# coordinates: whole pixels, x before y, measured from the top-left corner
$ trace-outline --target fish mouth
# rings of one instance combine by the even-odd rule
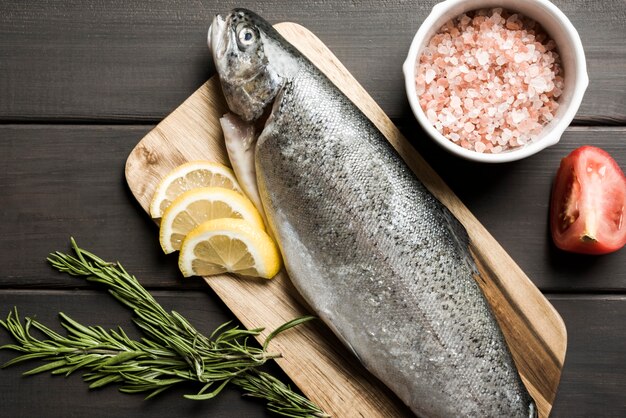
[[[207,44],[212,53],[215,62],[216,61],[224,56],[227,44],[225,41],[227,27],[225,18],[222,15],[218,14],[213,18],[211,25],[209,27],[207,35]]]

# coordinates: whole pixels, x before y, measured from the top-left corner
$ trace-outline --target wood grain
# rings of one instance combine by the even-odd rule
[[[626,317],[626,295],[550,295],[549,299],[562,315],[569,330],[568,351],[565,366],[553,411],[552,417],[626,417],[626,364],[623,359],[626,348],[626,329],[623,322]],[[613,324],[613,318],[620,318],[618,323]],[[619,352],[616,357],[612,354]]]
[[[271,417],[261,402],[242,400],[242,391],[230,387],[216,398],[208,402],[189,401],[183,398],[183,394],[196,393],[203,385],[188,384],[168,390],[156,398],[146,401],[142,395],[129,395],[118,392],[118,385],[111,385],[100,390],[90,390],[81,378],[81,370],[67,378],[46,373],[28,378],[20,374],[41,364],[36,361],[0,370],[0,403],[2,407],[2,416],[7,418],[54,417],[89,417],[93,418],[118,417],[148,418],[153,417]],[[58,312],[62,312],[85,325],[100,325],[107,329],[115,329],[120,325],[133,340],[142,337],[142,333],[131,322],[132,313],[104,291],[102,287],[91,284],[90,288],[99,290],[63,291],[33,291],[29,290],[5,291],[0,293],[0,318],[4,320],[12,307],[17,306],[21,317],[33,317],[61,334],[67,333],[59,324]],[[201,332],[208,335],[221,324],[232,319],[230,312],[216,303],[217,297],[209,291],[188,291],[152,292],[159,303],[168,311],[175,310],[183,315]],[[0,328],[0,346],[13,342],[4,328]],[[15,356],[15,352],[0,350],[0,365]],[[275,364],[269,370],[281,376],[280,370]],[[83,282],[79,279],[70,278],[76,282]]]
[[[277,25],[279,31],[329,76],[361,109],[377,126],[422,181],[455,215],[465,226],[470,236],[471,248],[481,272],[479,281],[500,323],[523,379],[537,403],[542,417],[548,415],[558,385],[566,347],[566,331],[560,317],[539,291],[478,221],[409,144],[377,105],[324,45],[313,35],[301,26],[286,23]],[[285,356],[278,363],[300,388],[332,415],[397,416],[405,413],[397,408],[398,401],[391,398],[358,367],[346,361],[352,357],[322,329],[304,326],[300,333],[277,339],[274,345]],[[126,177],[132,192],[145,210],[158,181],[174,167],[186,161],[196,159],[226,160],[217,119],[225,110],[217,80],[212,78],[152,131],[142,139],[127,160]],[[297,302],[287,277],[283,274],[271,281],[262,283],[225,276],[210,277],[205,280],[248,328],[264,324],[273,327],[305,312]]]
[[[366,0],[357,2],[326,0],[303,2],[268,0],[189,1],[183,0],[89,1],[3,0],[0,4],[0,120],[47,120],[158,121],[188,96],[211,75],[212,66],[206,46],[206,30],[213,15],[237,5],[254,9],[272,22],[291,21],[300,23],[319,35],[389,116],[395,119],[412,118],[406,102],[400,68],[414,34],[437,0],[415,2]],[[591,82],[577,118],[577,123],[626,123],[626,51],[622,44],[626,36],[624,0],[554,0],[579,30],[586,52]]]
[[[164,256],[155,237],[155,225],[146,217],[136,215],[142,210],[128,189],[123,174],[125,160],[139,139],[154,126],[32,125],[6,125],[0,128],[0,194],[3,198],[0,227],[0,242],[2,269],[0,288],[72,288],[83,285],[63,275],[52,274],[42,260],[49,251],[66,245],[69,235],[73,234],[81,243],[107,258],[119,258],[150,288],[201,288],[205,283],[195,279],[183,279],[176,266],[176,256]],[[513,164],[495,165],[477,164],[453,158],[434,144],[415,123],[400,127],[404,134],[532,280],[543,292],[617,292],[626,290],[626,249],[604,257],[583,257],[555,250],[546,227],[551,183],[561,158],[580,145],[591,144],[602,147],[611,153],[622,168],[626,169],[626,128],[574,127],[567,130],[560,143],[528,159]]]
[[[626,329],[623,325],[623,319],[626,315],[626,296],[548,295],[550,302],[558,309],[569,329],[568,354],[551,418],[593,417],[626,417],[626,400],[623,395],[626,391],[626,365],[623,354],[626,350]],[[182,395],[198,389],[195,385],[168,391],[149,401],[144,401],[142,395],[125,395],[118,392],[116,386],[90,392],[80,378],[80,373],[69,378],[53,377],[47,374],[25,377],[21,373],[41,363],[32,363],[0,370],[0,401],[4,417],[25,418],[45,416],[51,418],[84,417],[99,418],[122,417],[156,417],[163,418],[228,417],[255,418],[270,417],[261,403],[242,398],[238,390],[232,388],[210,402],[196,402],[183,399]],[[99,288],[91,286],[93,290],[68,291],[30,290],[4,290],[0,292],[0,318],[4,318],[13,306],[17,306],[22,316],[34,316],[57,332],[65,332],[58,324],[57,312],[61,311],[86,324],[113,328],[121,325],[133,338],[141,335],[130,323],[130,312]],[[227,309],[216,304],[218,298],[208,289],[204,291],[151,291],[156,299],[168,310],[173,309],[185,315],[200,332],[208,333],[223,321],[233,319]],[[14,356],[11,352],[0,350],[0,365]],[[12,342],[7,334],[0,329],[0,345]],[[65,246],[54,248],[64,250]]]
[[[407,126],[404,130],[419,150],[427,155],[429,162],[505,249],[543,292],[568,291],[586,291],[590,290],[614,292],[626,290],[626,249],[603,257],[587,257],[561,251],[554,246],[550,237],[548,218],[551,186],[561,159],[580,146],[591,145],[601,147],[612,155],[622,170],[626,170],[626,128],[614,128],[570,127],[559,143],[529,158],[511,164],[497,165],[479,164],[458,159],[451,162],[449,155],[423,136],[421,130]]]
[[[0,243],[2,266],[1,287],[68,287],[85,286],[68,277],[51,272],[44,261],[49,252],[65,247],[71,234],[86,247],[94,247],[102,257],[114,259],[120,257],[127,267],[146,280],[144,284],[152,288],[168,286],[199,287],[198,281],[181,281],[173,258],[164,256],[154,239],[154,225],[148,220],[135,214],[139,208],[127,187],[123,176],[125,158],[136,144],[136,138],[145,134],[153,127],[77,126],[13,126],[0,126],[0,193],[2,197],[0,232]],[[135,257],[124,257],[133,253]]]
[[[213,73],[204,34],[212,14],[240,4],[252,8],[273,21],[297,21],[317,33],[399,126],[404,134],[541,290],[566,293],[547,296],[565,320],[569,331],[568,352],[551,417],[626,416],[626,327],[622,324],[626,313],[626,250],[604,257],[582,257],[554,250],[547,231],[547,207],[551,181],[560,158],[576,147],[588,143],[607,148],[626,170],[626,128],[575,127],[568,130],[559,144],[521,162],[495,166],[470,163],[452,158],[429,141],[412,117],[405,100],[400,70],[411,36],[437,0],[414,2],[317,0],[313,2],[140,0],[77,1],[7,0],[0,2],[0,263],[0,318],[14,305],[54,326],[58,310],[91,324],[128,326],[128,312],[103,293],[46,289],[86,287],[81,281],[52,272],[42,260],[49,251],[67,249],[67,238],[71,233],[88,248],[109,259],[120,259],[161,302],[187,315],[198,328],[208,332],[219,322],[233,317],[201,279],[183,279],[177,271],[175,258],[160,255],[153,222],[136,214],[141,210],[124,184],[122,164],[139,137],[188,96]],[[89,392],[78,376],[66,379],[44,375],[27,378],[20,376],[26,366],[0,370],[0,415],[8,417],[181,417],[269,417],[262,405],[230,391],[210,402],[199,403],[181,399],[187,388],[165,393],[151,401],[118,393],[115,388]],[[579,30],[585,47],[591,82],[575,124],[625,124],[626,94],[625,3],[621,0],[554,0]],[[49,122],[54,125],[6,125],[10,121]],[[587,295],[583,292],[608,292],[620,295]],[[9,359],[9,353],[0,350],[0,363]],[[129,124],[125,126],[99,126],[91,123]],[[0,345],[9,341],[0,330]],[[15,291],[10,288],[38,289]],[[181,290],[162,292],[161,288]]]

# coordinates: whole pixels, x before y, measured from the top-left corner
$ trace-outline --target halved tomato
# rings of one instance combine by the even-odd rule
[[[550,216],[552,238],[557,247],[567,251],[589,254],[604,254],[618,250],[626,244],[626,226],[624,222],[626,207],[626,177],[613,158],[604,150],[590,146],[584,146],[575,150],[562,160],[552,190]]]

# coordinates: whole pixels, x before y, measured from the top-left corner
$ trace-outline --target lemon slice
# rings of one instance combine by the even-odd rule
[[[268,279],[274,277],[281,268],[281,260],[277,246],[265,231],[255,227],[242,219],[222,218],[205,222],[191,231],[183,241],[179,259],[179,268],[185,277],[196,275],[205,276],[229,272],[249,276],[261,277]]]
[[[161,246],[165,253],[171,253],[179,249],[184,238],[192,229],[202,223],[213,219],[224,218],[237,218],[245,220],[253,226],[262,230],[264,229],[263,220],[251,201],[242,195],[232,190],[216,187],[198,188],[185,192],[176,198],[164,212],[161,220],[159,237]]]
[[[233,190],[241,193],[241,189],[232,170],[228,167],[221,164],[207,161],[195,161],[180,165],[163,178],[157,187],[154,196],[150,205],[150,213],[153,218],[158,218],[162,217],[164,211],[171,203],[175,198],[184,192],[199,187],[221,187]]]

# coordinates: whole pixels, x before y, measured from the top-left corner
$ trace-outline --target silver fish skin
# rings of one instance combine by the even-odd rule
[[[263,205],[284,257],[285,265],[294,286],[331,330],[355,353],[366,368],[387,386],[420,417],[536,417],[537,408],[522,383],[498,324],[473,276],[478,274],[468,249],[468,234],[451,213],[425,188],[368,118],[344,95],[327,78],[260,17],[246,9],[235,9],[229,14],[215,17],[210,30],[210,45],[230,110],[248,121],[271,111],[255,149],[257,180]]]

